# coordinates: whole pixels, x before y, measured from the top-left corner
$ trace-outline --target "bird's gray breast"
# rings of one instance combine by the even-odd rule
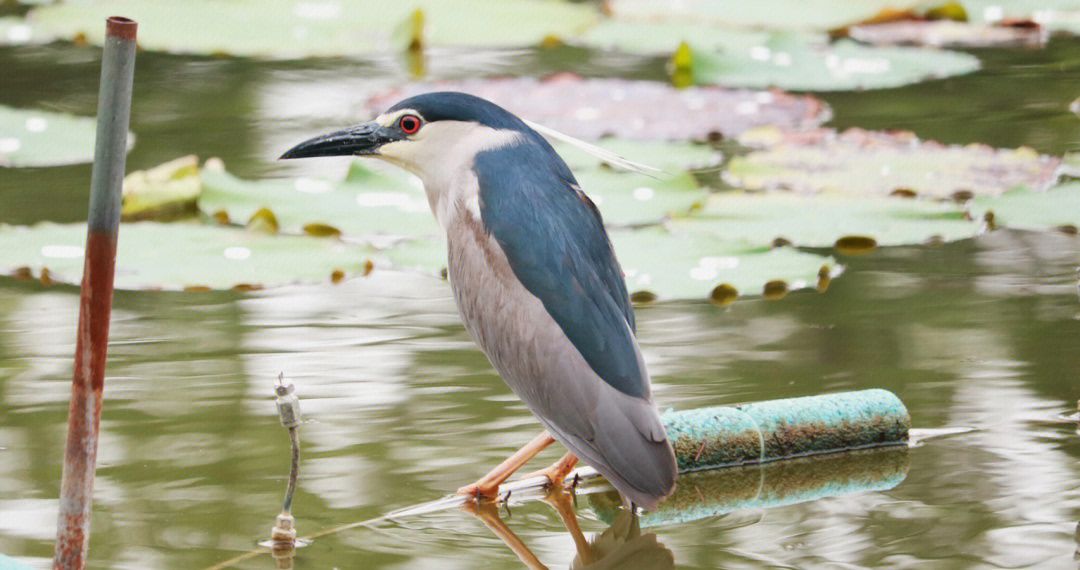
[[[462,205],[447,222],[448,272],[451,286],[465,326],[511,389],[538,415],[549,419],[556,410],[559,399],[570,398],[589,401],[596,395],[591,393],[603,382],[596,376],[595,382],[588,382],[595,374],[536,296],[529,292],[515,276],[498,242],[484,230],[482,222]]]

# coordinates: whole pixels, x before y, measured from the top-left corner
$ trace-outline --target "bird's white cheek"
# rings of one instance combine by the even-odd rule
[[[411,164],[412,154],[410,151],[411,146],[408,141],[395,141],[381,146],[378,150],[378,156],[391,162],[407,167]]]

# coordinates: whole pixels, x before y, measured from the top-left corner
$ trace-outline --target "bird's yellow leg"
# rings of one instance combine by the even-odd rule
[[[469,495],[479,498],[483,497],[494,498],[498,497],[498,489],[500,485],[522,466],[536,455],[555,441],[546,430],[545,430],[483,477],[472,484],[459,488],[457,494]]]
[[[529,570],[548,570],[524,543],[506,524],[498,515],[497,505],[490,503],[482,503],[470,502],[461,507],[467,512],[479,519],[518,556]]]
[[[569,492],[559,487],[554,487],[543,500],[543,501],[554,508],[574,541],[579,558],[586,565],[595,562],[589,543],[580,528]]]
[[[569,452],[560,459],[548,467],[544,469],[523,476],[522,479],[533,477],[542,476],[547,477],[551,485],[560,486],[578,462],[578,458]]]

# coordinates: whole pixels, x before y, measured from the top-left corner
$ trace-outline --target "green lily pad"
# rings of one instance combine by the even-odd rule
[[[399,170],[374,171],[355,161],[344,181],[303,178],[251,181],[239,179],[221,169],[204,168],[202,172],[202,193],[198,201],[200,210],[218,218],[243,223],[263,207],[273,212],[282,230],[288,233],[304,233],[304,228],[315,224],[332,227],[350,236],[368,236],[372,234],[383,234],[399,236],[436,235],[440,231],[430,211],[427,200],[418,180]]]
[[[367,110],[374,116],[402,99],[422,93],[441,90],[463,91],[489,100],[526,119],[578,138],[597,139],[606,136],[642,140],[704,140],[735,136],[751,128],[767,125],[780,125],[795,129],[810,128],[819,125],[830,117],[825,103],[813,97],[792,95],[777,91],[758,91],[712,87],[696,87],[681,89],[663,83],[609,78],[603,79],[586,79],[570,74],[563,73],[544,79],[528,78],[474,79],[410,85],[375,95],[366,104]]]
[[[635,299],[649,298],[653,295],[661,299],[711,299],[723,305],[733,299],[731,288],[738,295],[755,295],[780,296],[791,290],[818,286],[819,281],[840,273],[833,259],[787,247],[771,248],[758,242],[722,239],[710,234],[667,230],[655,227],[633,231],[617,231],[609,234],[625,275],[628,289]]]
[[[1080,182],[1070,182],[1045,191],[1037,191],[1024,187],[1020,187],[995,197],[979,197],[973,200],[970,206],[971,216],[977,219],[986,219],[988,214],[992,215],[992,221],[995,226],[1033,230],[1056,229],[1075,234],[1080,226]]]
[[[167,0],[111,0],[99,2],[60,3],[33,9],[29,17],[36,27],[60,39],[82,38],[95,45],[102,45],[105,17],[119,13],[140,22],[138,43],[143,49],[181,54],[222,55],[283,59],[364,55],[401,48],[401,40],[394,34],[421,9],[423,14],[422,43],[441,46],[503,47],[539,45],[547,37],[565,37],[578,33],[597,19],[597,13],[590,6],[553,0],[514,1],[500,0],[405,0],[391,3],[380,0],[237,0],[228,1],[202,0],[175,2]]]
[[[933,142],[921,142],[910,132],[871,132],[855,128],[841,133],[829,129],[795,132],[776,129],[762,129],[746,133],[739,139],[743,145],[760,148],[746,155],[733,157],[723,175],[724,181],[736,187],[754,190],[783,189],[808,193],[827,192],[851,195],[886,195],[897,190],[943,199],[959,192],[981,195],[996,195],[1020,184],[1043,190],[1059,179],[1061,158],[1040,155],[1031,149],[999,150],[983,145],[946,146]]]
[[[675,53],[682,44],[690,44],[709,51],[737,51],[747,46],[761,45],[771,37],[772,33],[759,28],[745,29],[713,27],[703,22],[678,23],[665,20],[651,20],[639,22],[608,19],[591,28],[574,40],[576,44],[594,48],[640,55],[669,56]]]
[[[968,54],[916,47],[874,47],[847,40],[833,42],[809,41],[804,37],[778,33],[762,44],[747,46],[740,50],[716,52],[691,48],[692,56],[691,70],[694,83],[729,85],[760,88],[771,87],[800,91],[827,91],[888,88],[974,72],[980,67],[978,59]]]
[[[201,191],[201,183],[197,156],[189,155],[146,170],[133,172],[124,177],[121,215],[123,220],[128,221],[151,219],[161,221],[182,218],[197,212],[197,201]]]
[[[423,237],[400,241],[392,246],[379,251],[379,256],[390,261],[395,268],[418,270],[431,273],[443,271],[447,266],[447,246],[444,240],[430,237]]]
[[[28,45],[46,43],[52,38],[30,25],[25,18],[10,16],[5,17],[0,17],[0,45]]]
[[[66,165],[92,162],[94,154],[96,123],[93,118],[29,109],[18,109],[0,106],[0,166],[15,167],[40,167]],[[134,140],[133,136],[129,137],[129,149]]]
[[[580,171],[576,177],[582,189],[591,199],[600,211],[606,224],[623,225],[636,225],[654,223],[668,216],[688,213],[693,207],[702,205],[708,194],[707,190],[698,187],[692,176],[686,173],[673,177],[653,178],[634,173],[616,172],[595,169]]]
[[[346,276],[367,274],[367,260],[373,250],[345,244],[341,241],[297,236],[275,236],[229,228],[188,223],[163,224],[151,222],[121,224],[118,246],[115,283],[118,289],[254,289],[296,283],[327,282],[337,270]],[[29,227],[0,226],[0,249],[6,253],[0,261],[0,275],[42,275],[43,280],[73,284],[81,280],[84,260],[83,251],[87,230],[85,224],[62,225],[44,223]]]
[[[678,25],[605,22],[578,38],[586,45],[617,50],[628,53],[670,56],[679,53],[675,67],[689,73],[693,83],[700,85],[720,85],[732,87],[765,88],[771,87],[800,91],[826,91],[893,87],[972,72],[979,68],[978,58],[966,54],[916,47],[874,47],[847,40],[831,42],[826,34],[803,32],[767,32],[713,28],[695,24]]]
[[[677,3],[659,2],[652,0],[609,0],[605,3],[608,13],[618,19],[627,21],[696,24],[723,27],[739,27],[761,29],[802,29],[825,30],[851,23],[865,20],[886,9],[901,10],[923,4],[918,0],[801,0],[797,2],[786,0],[760,0],[753,2],[734,0],[683,0]]]
[[[983,225],[969,220],[960,206],[952,203],[891,197],[857,197],[833,195],[808,196],[782,192],[753,193],[727,192],[712,195],[700,213],[676,222],[675,227],[684,231],[707,233],[729,240],[744,240],[754,243],[787,243],[803,247],[834,247],[845,253],[868,251],[878,246],[894,246],[959,240],[976,236],[983,230]]]

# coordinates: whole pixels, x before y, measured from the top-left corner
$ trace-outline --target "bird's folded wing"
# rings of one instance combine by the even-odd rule
[[[548,312],[599,377],[625,395],[647,398],[649,394],[648,380],[633,333],[634,321],[624,280],[598,211],[578,187],[572,175],[561,160],[525,153],[514,161],[500,160],[499,153],[480,153],[474,165],[480,188],[480,209],[485,230],[492,234],[504,251],[513,272],[528,291],[540,299]],[[531,152],[542,153],[543,148]]]

